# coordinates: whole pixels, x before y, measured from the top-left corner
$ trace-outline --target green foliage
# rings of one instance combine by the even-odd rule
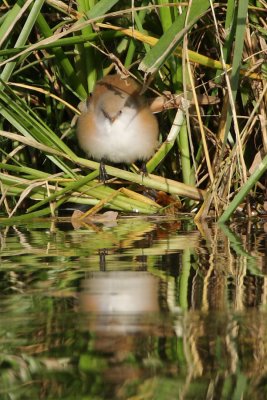
[[[134,2],[134,10],[130,1],[79,1],[69,4],[55,0],[19,1],[4,1],[0,9],[0,63],[1,69],[0,116],[1,205],[3,214],[10,216],[24,214],[30,218],[37,215],[55,215],[59,207],[70,200],[90,206],[102,201],[105,207],[122,211],[147,213],[164,212],[165,203],[159,206],[138,193],[140,183],[151,189],[169,192],[174,202],[180,200],[186,212],[206,198],[196,218],[212,215],[221,216],[236,193],[243,189],[222,218],[226,221],[254,188],[251,203],[259,212],[263,206],[266,164],[259,156],[267,147],[264,123],[266,119],[266,65],[263,58],[266,29],[262,22],[267,11],[252,1],[228,1],[225,5],[201,0],[194,0],[186,5],[178,1],[177,5],[159,0],[151,4],[146,0]],[[76,143],[75,126],[79,112],[78,106],[93,89],[96,81],[104,75],[114,71],[114,66],[121,71],[125,67],[142,82],[150,72],[154,75],[146,94],[149,98],[155,96],[150,88],[162,96],[165,91],[184,96],[189,102],[175,118],[175,110],[164,110],[158,115],[161,147],[148,164],[149,176],[142,178],[133,169],[129,172],[109,166],[107,173],[130,184],[131,194],[98,184],[97,177],[98,163],[86,159]],[[260,174],[249,171],[253,162],[256,169],[262,168]],[[177,119],[182,122],[175,126]]]

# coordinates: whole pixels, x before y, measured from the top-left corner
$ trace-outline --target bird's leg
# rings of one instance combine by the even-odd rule
[[[148,172],[146,167],[146,163],[147,162],[143,161],[139,169],[140,173],[144,176],[148,176]]]
[[[104,247],[104,249],[100,249],[99,252],[99,261],[100,271],[106,271],[106,259],[107,251]]]
[[[106,171],[105,165],[105,161],[103,159],[100,161],[99,174],[99,180],[103,183],[105,184],[108,179],[108,175]]]

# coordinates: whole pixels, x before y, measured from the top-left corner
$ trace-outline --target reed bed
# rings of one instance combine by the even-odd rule
[[[144,214],[194,212],[196,220],[212,216],[225,223],[234,214],[248,217],[266,212],[267,129],[266,124],[267,97],[266,26],[267,4],[265,0],[230,0],[220,3],[209,0],[191,0],[187,2],[149,1],[81,0],[65,2],[54,0],[4,0],[0,8],[0,108],[1,120],[0,143],[0,204],[2,217],[29,220],[35,217],[57,216],[59,209],[70,202],[100,209],[104,208],[123,212]],[[88,160],[77,145],[75,130],[81,102],[85,101],[98,79],[116,71],[128,73],[144,84],[145,95],[149,98],[163,99],[164,106],[158,116],[160,131],[160,141],[158,151],[147,164],[148,176],[140,175],[136,166],[130,166],[127,171],[116,166],[106,166],[111,180],[105,185],[98,181],[99,164],[93,160]],[[174,95],[179,95],[179,103],[169,108]]]

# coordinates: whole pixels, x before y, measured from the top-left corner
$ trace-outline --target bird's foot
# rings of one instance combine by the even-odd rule
[[[101,159],[99,170],[99,179],[101,182],[105,184],[106,182],[109,178],[108,174],[107,174],[105,166],[105,162],[102,160]]]
[[[146,167],[146,163],[144,162],[143,161],[139,169],[139,170],[142,175],[146,177],[147,175],[148,177],[148,172]]]

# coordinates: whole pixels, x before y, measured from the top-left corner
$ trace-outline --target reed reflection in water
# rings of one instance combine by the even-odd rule
[[[218,399],[265,399],[267,395],[266,373],[267,337],[266,298],[266,234],[260,225],[221,227],[214,225],[197,228],[187,220],[164,222],[147,219],[120,220],[113,226],[98,225],[76,230],[67,225],[51,225],[47,222],[31,226],[6,227],[1,229],[1,304],[0,323],[1,331],[0,390],[1,398],[69,398],[94,397],[106,399]]]

